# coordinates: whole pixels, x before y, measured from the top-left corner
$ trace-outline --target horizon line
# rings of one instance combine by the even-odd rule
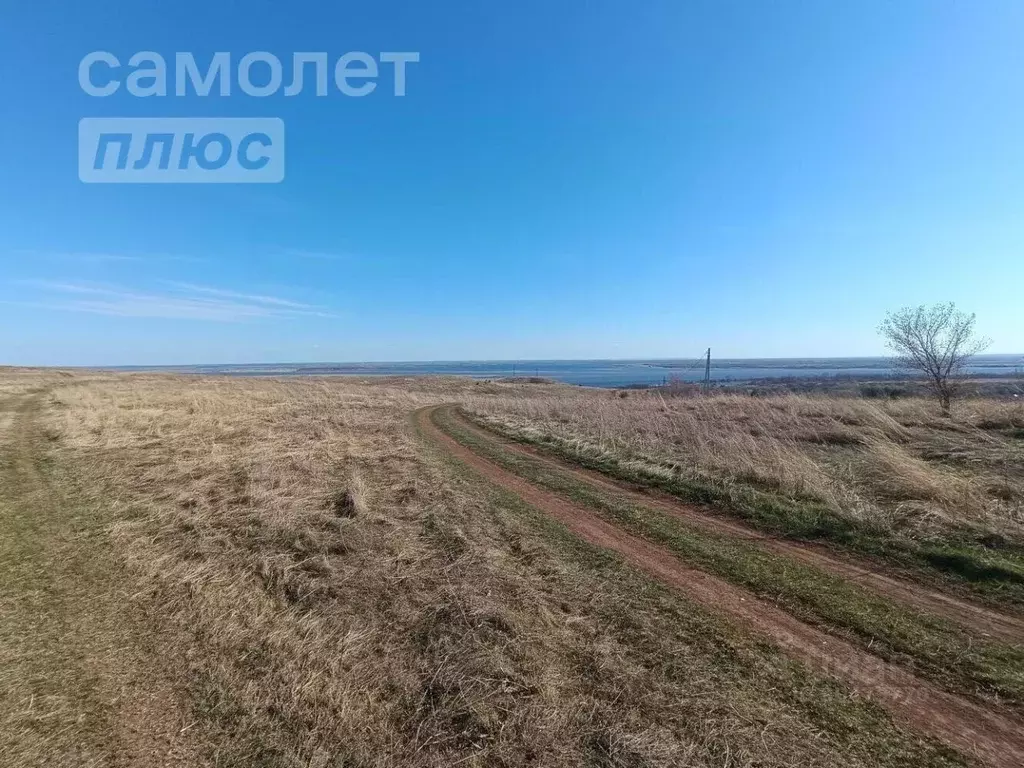
[[[573,358],[486,358],[395,360],[342,360],[251,362],[228,362],[132,364],[34,365],[2,364],[6,367],[94,369],[171,368],[299,366],[406,365],[471,363],[476,364],[500,364],[517,365],[523,363],[574,363],[597,362],[628,363],[649,363],[705,360],[703,355],[695,357],[640,357],[618,358],[585,357]],[[891,355],[804,355],[800,356],[735,357],[711,357],[713,367],[716,360],[733,362],[738,361],[851,360],[891,360],[897,356]],[[976,354],[975,359],[1008,358],[1020,357],[1024,363],[1024,352]]]

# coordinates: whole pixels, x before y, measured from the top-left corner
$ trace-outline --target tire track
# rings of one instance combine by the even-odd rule
[[[907,672],[828,634],[800,622],[791,615],[708,573],[688,567],[666,550],[616,527],[590,510],[543,489],[476,454],[443,432],[432,418],[441,405],[418,410],[413,417],[425,437],[489,481],[512,492],[536,508],[553,517],[587,542],[618,552],[624,560],[715,612],[723,613],[757,633],[768,636],[785,651],[827,675],[841,680],[887,708],[894,716],[916,730],[929,735],[992,768],[1017,768],[1024,764],[1024,722],[1015,716],[995,712],[971,701],[943,691]]]
[[[149,768],[202,765],[183,726],[186,721],[175,689],[140,644],[138,633],[150,628],[138,626],[124,577],[103,536],[103,521],[64,493],[41,468],[48,440],[39,419],[47,390],[36,389],[6,401],[9,418],[0,417],[0,521],[6,537],[0,542],[0,765],[102,765],[114,768]]]
[[[711,515],[694,506],[657,491],[639,491],[623,482],[615,481],[600,473],[573,465],[567,461],[554,458],[536,449],[504,438],[481,427],[455,412],[454,416],[466,428],[485,439],[498,443],[507,451],[532,458],[554,467],[584,483],[601,489],[621,499],[656,509],[685,522],[699,526],[711,532],[754,542],[765,550],[797,560],[856,583],[876,593],[926,613],[934,614],[987,637],[1015,644],[1024,642],[1024,618],[1001,612],[986,606],[967,601],[917,583],[910,582],[879,572],[813,544],[779,538],[738,523]]]

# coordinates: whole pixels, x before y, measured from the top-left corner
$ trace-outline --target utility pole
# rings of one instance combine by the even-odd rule
[[[703,386],[704,393],[707,394],[710,392],[710,379],[711,357],[711,349],[710,346],[707,350],[706,357],[705,372]]]

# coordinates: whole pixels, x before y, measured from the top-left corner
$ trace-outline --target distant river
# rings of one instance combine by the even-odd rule
[[[622,387],[634,385],[657,385],[670,380],[699,381],[704,377],[704,360],[570,360],[360,363],[328,363],[122,367],[117,370],[142,370],[217,375],[259,376],[339,375],[372,376],[454,375],[485,379],[519,376],[539,376],[571,384],[600,387]],[[719,382],[736,382],[777,378],[860,377],[871,378],[892,375],[892,369],[885,358],[769,358],[765,359],[712,359],[711,378]],[[970,368],[971,373],[992,376],[1024,375],[1024,355],[987,355],[976,357]]]

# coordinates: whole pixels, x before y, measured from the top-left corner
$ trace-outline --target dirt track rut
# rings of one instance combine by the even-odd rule
[[[68,500],[41,469],[48,441],[39,420],[45,393],[31,392],[11,399],[0,417],[0,522],[5,538],[0,543],[0,765],[79,765],[142,768],[201,765],[184,730],[184,713],[169,682],[158,673],[158,665],[140,649],[131,602],[101,532],[103,523]]]
[[[856,583],[876,593],[925,612],[936,615],[994,639],[1012,643],[1024,643],[1024,618],[1004,613],[985,606],[969,602],[916,583],[910,582],[876,571],[812,544],[783,539],[766,534],[739,523],[713,516],[696,507],[655,491],[640,491],[600,474],[551,457],[535,449],[500,437],[461,417],[457,417],[464,426],[488,440],[500,442],[504,450],[526,456],[553,466],[587,484],[609,492],[621,499],[652,508],[715,533],[752,541],[765,550],[803,562]]]
[[[780,647],[823,673],[839,679],[887,708],[898,719],[992,768],[1018,768],[1024,764],[1024,721],[946,692],[846,642],[803,623],[782,610],[721,579],[683,564],[667,550],[626,532],[599,517],[595,512],[535,485],[476,454],[443,432],[431,417],[442,405],[419,410],[414,417],[423,435],[489,481],[512,492],[536,508],[553,517],[585,541],[618,552],[624,560],[712,610],[723,613],[756,632],[771,638]]]

